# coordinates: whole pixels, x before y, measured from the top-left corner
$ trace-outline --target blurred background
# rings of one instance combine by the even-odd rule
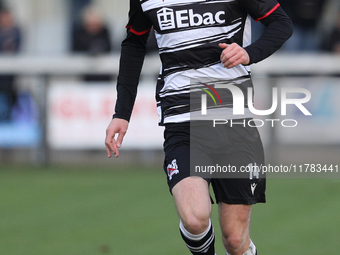
[[[115,85],[118,71],[120,44],[125,36],[129,1],[104,0],[0,0],[0,254],[188,254],[177,230],[177,217],[166,184],[166,177],[162,171],[163,154],[162,150],[163,128],[157,126],[158,119],[154,97],[156,80],[160,65],[154,35],[149,38],[147,55],[142,72],[138,95],[127,135],[124,141],[119,159],[108,159],[104,147],[105,130],[112,116],[116,97]],[[294,128],[282,127],[281,122],[275,122],[274,128],[267,124],[260,128],[266,152],[267,162],[274,165],[309,164],[338,165],[340,152],[340,79],[340,0],[281,0],[280,3],[294,23],[294,34],[279,52],[265,61],[252,66],[255,90],[255,106],[259,109],[269,109],[271,104],[272,87],[298,87],[310,90],[312,98],[305,106],[313,116],[305,116],[295,106],[287,106],[287,116],[281,116],[279,111],[269,119],[295,119],[299,125]],[[255,234],[254,238],[262,254],[336,254],[340,248],[337,238],[340,221],[336,214],[340,209],[340,189],[338,176],[333,173],[332,178],[316,175],[305,178],[271,179],[268,183],[268,203],[254,208],[252,230]],[[257,39],[263,30],[263,25],[253,22],[253,40]],[[222,243],[218,241],[218,254],[223,254]],[[215,206],[213,221],[217,222]]]

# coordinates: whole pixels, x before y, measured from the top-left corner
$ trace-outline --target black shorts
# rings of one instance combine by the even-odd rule
[[[261,172],[250,172],[248,166],[260,166],[264,164],[264,155],[262,143],[257,128],[248,126],[237,125],[233,126],[225,125],[216,126],[216,127],[206,121],[204,125],[191,123],[167,124],[164,133],[164,149],[165,153],[164,170],[167,175],[167,179],[170,191],[179,181],[190,176],[200,176],[206,180],[210,185],[211,182],[215,195],[216,201],[231,204],[246,204],[265,203],[266,178]],[[219,173],[206,171],[208,168],[221,171]],[[197,170],[202,170],[198,174]]]

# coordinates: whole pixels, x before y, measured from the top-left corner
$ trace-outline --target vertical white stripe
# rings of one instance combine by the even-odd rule
[[[248,15],[245,22],[243,38],[243,47],[246,47],[251,44],[252,35],[251,30],[251,19],[249,15]]]
[[[201,113],[203,115],[207,115],[207,96],[206,94],[202,94],[201,97],[201,108],[202,106]]]
[[[251,44],[252,40],[251,23],[251,17],[248,15],[245,22],[243,38],[243,47],[246,47]],[[244,66],[247,71],[250,72],[251,72],[251,70],[250,66]]]

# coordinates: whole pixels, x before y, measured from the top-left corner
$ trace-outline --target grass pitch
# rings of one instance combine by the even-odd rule
[[[181,240],[178,229],[178,220],[170,193],[167,188],[165,176],[161,168],[118,167],[96,169],[95,167],[51,167],[44,169],[25,167],[0,165],[0,255],[91,255],[103,254],[126,255],[134,254],[145,255],[190,254]],[[318,255],[323,254],[338,254],[340,249],[339,235],[340,231],[340,180],[318,179],[269,179],[267,191],[267,204],[254,205],[251,228],[251,235],[261,255],[282,254]],[[216,252],[220,255],[224,254],[217,222],[217,205],[212,207],[216,236]]]

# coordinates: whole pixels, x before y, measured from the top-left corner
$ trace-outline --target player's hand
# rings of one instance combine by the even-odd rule
[[[249,56],[246,50],[237,44],[235,43],[230,44],[220,43],[219,46],[220,48],[224,49],[221,54],[221,61],[225,68],[232,68],[240,64],[245,65],[249,64],[250,60]]]
[[[119,157],[119,152],[118,148],[120,148],[122,144],[123,139],[127,131],[128,125],[128,121],[122,119],[114,118],[110,123],[107,129],[106,128],[106,133],[105,144],[107,152],[109,159],[110,157],[111,159],[112,153],[116,155],[116,158]],[[115,136],[118,132],[118,136],[116,141]]]

